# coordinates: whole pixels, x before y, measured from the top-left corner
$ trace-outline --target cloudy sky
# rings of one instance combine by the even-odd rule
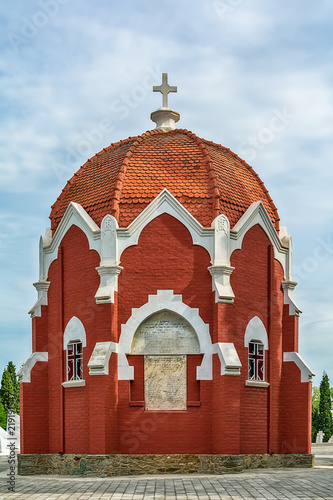
[[[67,181],[85,160],[110,143],[154,128],[149,114],[161,105],[161,95],[151,92],[151,86],[160,84],[162,71],[169,73],[169,84],[178,86],[178,93],[169,95],[169,105],[181,113],[179,126],[232,149],[252,165],[264,181],[294,242],[294,279],[300,283],[295,292],[296,302],[303,311],[300,322],[300,353],[316,373],[315,384],[319,384],[323,370],[327,371],[333,384],[333,16],[333,2],[301,0],[269,1],[263,0],[161,0],[157,2],[128,0],[91,2],[87,0],[12,0],[0,14],[0,191],[0,268],[1,272],[0,289],[0,374],[10,359],[19,367],[31,353],[31,325],[27,312],[37,298],[32,284],[38,278],[38,240],[49,224],[50,207]]]

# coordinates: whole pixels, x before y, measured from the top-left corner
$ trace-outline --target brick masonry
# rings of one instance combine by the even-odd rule
[[[255,226],[245,235],[241,249],[233,252],[231,264],[235,269],[230,279],[236,300],[232,304],[216,303],[209,271],[210,259],[206,250],[193,244],[189,231],[178,221],[166,213],[152,220],[141,233],[138,244],[125,250],[121,259],[122,270],[114,304],[96,304],[94,297],[99,285],[99,278],[95,268],[99,266],[99,255],[89,248],[87,238],[77,226],[71,226],[62,241],[58,259],[50,266],[48,279],[51,283],[48,294],[48,306],[42,306],[42,317],[33,319],[33,349],[49,352],[49,363],[37,362],[31,374],[31,383],[21,383],[21,395],[23,403],[22,444],[23,457],[44,453],[52,454],[65,453],[67,457],[100,454],[107,456],[112,453],[122,465],[121,454],[125,456],[179,454],[183,457],[224,456],[265,457],[248,461],[265,463],[277,460],[286,463],[294,456],[304,457],[310,452],[311,383],[301,383],[299,370],[294,363],[282,363],[283,352],[297,350],[297,317],[289,315],[288,306],[284,306],[281,284],[283,274],[280,264],[272,258],[270,241],[260,226]],[[87,364],[96,342],[111,341],[118,342],[122,325],[130,318],[132,309],[142,307],[157,290],[173,290],[174,294],[180,294],[184,303],[191,308],[198,308],[200,316],[209,327],[213,342],[233,342],[242,363],[241,376],[221,376],[218,356],[213,356],[213,381],[196,381],[195,368],[201,360],[194,356],[188,363],[188,403],[186,411],[162,412],[146,412],[143,406],[143,380],[142,359],[130,357],[129,362],[135,366],[135,381],[117,381],[117,354],[111,356],[108,376],[90,376]],[[267,388],[247,387],[247,349],[244,345],[244,335],[247,324],[256,314],[263,321],[269,337],[269,350],[266,357],[266,378],[271,384]],[[63,340],[64,327],[74,315],[81,320],[86,330],[87,345],[83,350],[84,387],[62,388],[62,382],[66,379]],[[25,458],[21,458],[21,464],[27,463]]]

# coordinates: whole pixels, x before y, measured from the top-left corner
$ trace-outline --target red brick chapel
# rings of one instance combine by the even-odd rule
[[[163,106],[151,114],[155,129],[110,145],[87,161],[67,183],[50,211],[51,226],[40,240],[40,274],[37,283],[38,299],[32,310],[32,353],[20,372],[22,407],[21,461],[31,455],[199,455],[305,455],[310,453],[311,397],[311,371],[298,353],[298,321],[300,312],[292,297],[296,283],[292,281],[292,243],[285,227],[281,226],[277,210],[265,186],[252,167],[228,149],[175,126],[180,114],[168,107],[168,93],[177,89],[167,84],[167,75],[163,73],[163,84],[153,90],[163,93]]]

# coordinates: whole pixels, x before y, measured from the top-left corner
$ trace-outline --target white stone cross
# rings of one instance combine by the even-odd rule
[[[162,73],[162,85],[158,86],[153,86],[153,91],[156,92],[161,92],[163,96],[163,106],[164,108],[168,108],[168,93],[173,92],[177,92],[177,87],[175,86],[170,86],[168,83],[168,74],[166,73]]]

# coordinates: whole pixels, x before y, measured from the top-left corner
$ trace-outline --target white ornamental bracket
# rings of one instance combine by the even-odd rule
[[[110,341],[108,342],[97,342],[92,353],[88,363],[89,371],[89,375],[109,375],[109,362],[112,352],[118,353],[118,344]]]
[[[118,241],[117,234],[118,224],[115,218],[110,215],[106,215],[102,221],[101,226],[101,259],[100,266],[96,269],[100,276],[100,285],[95,295],[96,303],[107,303],[114,302],[114,294],[118,289],[118,276],[123,268],[119,266],[118,249]]]
[[[38,296],[37,301],[34,305],[30,310],[28,314],[30,314],[31,318],[38,317],[42,316],[41,315],[41,306],[43,305],[47,306],[48,304],[48,291],[50,284],[50,282],[46,281],[39,281],[35,283],[33,283],[33,286],[37,289]]]
[[[284,304],[288,304],[289,306],[289,315],[293,315],[300,316],[301,312],[302,312],[298,307],[294,301],[293,298],[293,292],[297,284],[297,282],[289,281],[282,281],[282,285],[284,297]]]
[[[215,292],[216,302],[229,303],[233,303],[235,297],[230,282],[230,277],[234,269],[234,268],[230,266],[230,224],[228,219],[225,215],[221,214],[213,220],[212,227],[214,230],[214,254],[213,265],[208,268],[212,276],[213,285],[213,289]]]

